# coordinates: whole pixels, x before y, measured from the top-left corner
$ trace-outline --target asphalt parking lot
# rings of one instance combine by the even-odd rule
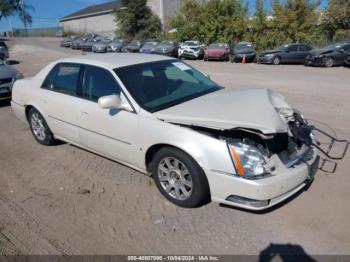
[[[117,163],[67,144],[50,147],[42,147],[34,141],[28,127],[14,117],[7,102],[0,104],[0,254],[219,254],[248,254],[257,255],[267,250],[274,252],[284,251],[305,253],[310,255],[333,254],[350,254],[350,228],[349,224],[350,208],[350,153],[340,162],[336,174],[329,174],[319,171],[310,188],[274,209],[263,213],[252,213],[211,203],[198,209],[185,209],[174,206],[161,196],[151,178]],[[235,64],[219,62],[187,61],[208,75],[215,81],[228,88],[271,88],[284,94],[292,105],[303,112],[306,118],[317,120],[328,125],[327,130],[334,130],[340,138],[350,139],[350,68],[339,67],[327,69],[290,65],[275,66],[251,64]],[[59,48],[59,39],[30,38],[11,41],[11,59],[15,67],[28,76],[32,76],[48,63],[62,57],[78,55],[82,52]]]

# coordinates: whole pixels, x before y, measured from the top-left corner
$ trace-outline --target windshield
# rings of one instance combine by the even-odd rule
[[[168,60],[142,64],[119,68],[114,70],[135,100],[141,107],[150,112],[154,112],[168,108],[206,94],[219,90],[221,88],[195,69],[177,60]]]
[[[224,49],[228,47],[228,45],[222,44],[212,44],[210,45],[209,45],[208,49]]]
[[[240,43],[242,44],[237,44],[235,47],[235,49],[239,50],[248,49],[252,49],[253,47],[251,43]]]
[[[173,42],[169,41],[163,41],[165,42],[161,42],[158,46],[159,47],[169,47],[173,46]]]
[[[148,42],[144,44],[146,45],[143,46],[143,48],[153,48],[159,44],[156,42]]]
[[[186,42],[182,45],[187,46],[198,46],[199,45],[198,42],[189,41],[187,42]]]
[[[288,49],[289,45],[284,45],[280,46],[274,49],[280,51],[284,51]]]
[[[337,43],[326,47],[325,49],[331,51],[329,50],[334,50],[341,49],[343,45],[344,44]]]
[[[135,46],[141,45],[141,42],[139,41],[133,41],[128,44],[130,45],[137,45]]]

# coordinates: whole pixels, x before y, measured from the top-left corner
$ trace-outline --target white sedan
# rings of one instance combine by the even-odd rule
[[[34,77],[17,81],[13,89],[12,108],[15,115],[29,124],[35,139],[42,145],[51,145],[60,140],[67,142],[117,161],[152,176],[160,192],[169,200],[175,204],[183,207],[197,207],[211,200],[230,205],[253,210],[266,209],[286,199],[300,190],[312,180],[318,164],[318,156],[312,147],[312,132],[298,132],[307,129],[307,124],[299,113],[293,111],[280,94],[266,89],[236,90],[222,88],[195,69],[179,60],[155,55],[129,54],[108,54],[104,55],[92,55],[56,61],[45,68]]]

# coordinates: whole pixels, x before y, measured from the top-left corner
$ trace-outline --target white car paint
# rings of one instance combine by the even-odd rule
[[[236,172],[227,146],[227,142],[198,132],[188,127],[174,123],[211,127],[221,129],[240,127],[257,128],[267,134],[274,132],[286,132],[286,127],[282,112],[279,116],[274,109],[280,107],[286,115],[289,107],[278,94],[266,90],[236,91],[222,90],[193,100],[153,114],[141,108],[133,98],[115,73],[113,69],[136,64],[169,60],[166,56],[131,54],[121,54],[93,55],[59,60],[47,66],[34,77],[21,80],[16,82],[13,90],[12,107],[14,114],[20,119],[27,123],[26,107],[30,106],[34,107],[42,114],[56,138],[89,150],[129,166],[144,173],[148,173],[146,162],[146,154],[151,147],[157,145],[170,145],[180,149],[192,157],[203,169],[207,177],[210,189],[211,199],[218,202],[253,210],[266,209],[284,200],[305,186],[307,177],[309,175],[308,166],[314,163],[317,157],[315,153],[308,161],[293,168],[287,168],[277,156],[270,158],[268,164],[275,167],[270,176],[257,180],[250,180],[235,176]],[[49,71],[58,63],[74,63],[98,66],[108,70],[115,78],[122,88],[125,103],[129,102],[133,110],[123,110],[116,114],[110,114],[109,109],[102,109],[97,103],[40,88]],[[243,203],[232,202],[226,199],[232,195],[257,200],[268,200],[268,205],[256,207]]]

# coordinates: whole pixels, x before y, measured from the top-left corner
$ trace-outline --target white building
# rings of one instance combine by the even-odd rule
[[[69,31],[77,33],[94,33],[109,36],[113,36],[116,29],[115,17],[113,13],[114,9],[121,8],[123,7],[120,0],[110,2],[91,6],[61,18],[59,22],[65,31]],[[162,22],[164,30],[168,30],[168,17],[173,16],[180,6],[182,0],[148,0],[148,6],[150,7],[154,14],[158,15]]]

